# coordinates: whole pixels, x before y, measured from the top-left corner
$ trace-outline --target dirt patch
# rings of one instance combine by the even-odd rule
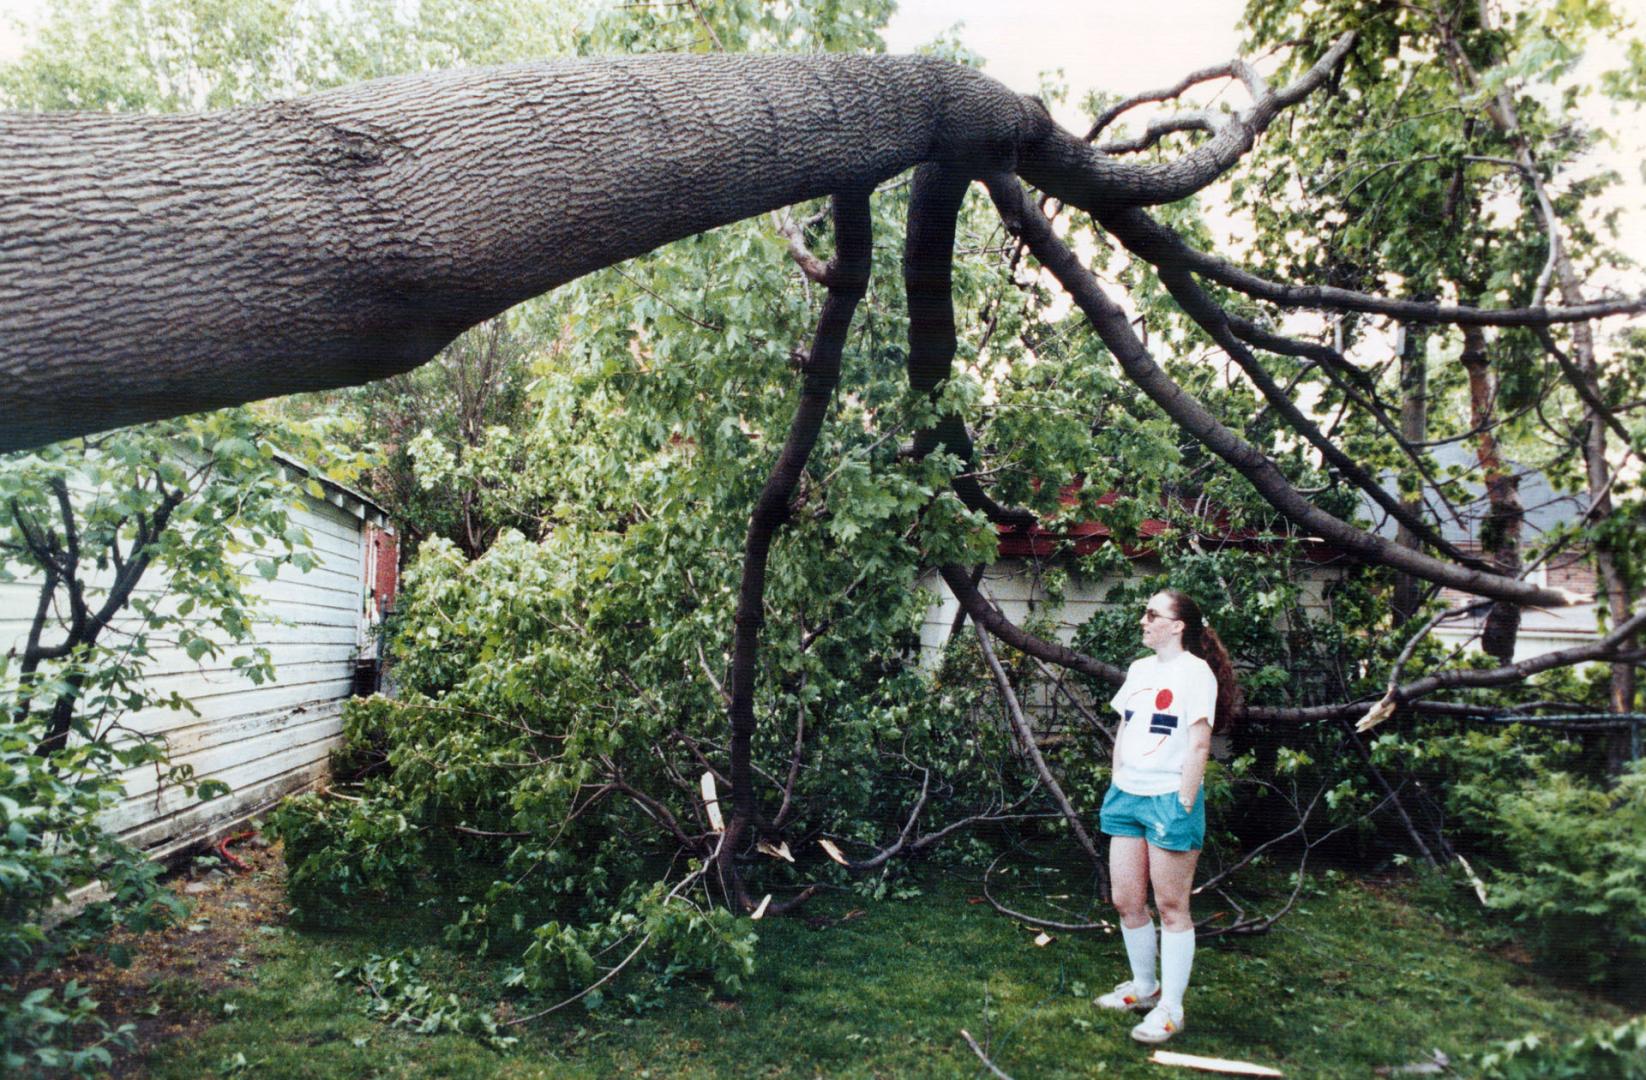
[[[271,947],[274,938],[264,929],[280,927],[286,922],[285,865],[280,848],[253,837],[229,848],[247,868],[241,872],[213,857],[183,868],[166,883],[189,904],[190,915],[172,929],[144,935],[117,933],[112,940],[130,950],[131,964],[122,968],[94,955],[74,956],[39,984],[60,985],[74,979],[89,988],[102,1016],[112,1025],[134,1024],[135,1047],[116,1051],[111,1077],[140,1077],[144,1057],[157,1045],[193,1035],[223,1018],[214,1010],[213,997],[225,990],[249,984],[249,975]]]

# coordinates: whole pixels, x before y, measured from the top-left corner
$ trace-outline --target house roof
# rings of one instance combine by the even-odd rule
[[[1556,492],[1543,471],[1507,460],[1506,465],[1520,479],[1519,496],[1525,510],[1524,523],[1530,538],[1549,532],[1561,525],[1581,517],[1588,508],[1587,499],[1577,494]],[[1477,542],[1489,509],[1484,483],[1464,479],[1460,484],[1469,494],[1469,500],[1458,504],[1456,517],[1440,514],[1439,528],[1444,539],[1457,544]],[[1449,468],[1479,471],[1473,443],[1445,443],[1433,449],[1431,455],[1442,472]],[[1373,523],[1373,530],[1379,535],[1392,538],[1398,529],[1394,520],[1368,497],[1362,496],[1361,513]],[[1398,477],[1390,472],[1381,478],[1384,488],[1392,494],[1399,496]],[[1438,509],[1442,506],[1432,484],[1423,485],[1423,496]]]
[[[382,505],[360,491],[331,479],[309,465],[292,456],[276,451],[273,457],[283,468],[289,479],[311,479],[316,481],[325,489],[327,501],[362,520],[384,529],[391,528],[393,523],[390,513]]]
[[[1004,525],[997,527],[999,538],[998,552],[1001,557],[1042,559],[1061,554],[1089,555],[1105,544],[1117,542],[1112,528],[1098,521],[1084,521],[1049,529],[1038,524],[1028,527]],[[1300,544],[1304,557],[1311,562],[1325,564],[1349,559],[1348,554],[1318,538],[1277,535],[1250,528],[1222,528],[1196,533],[1202,543],[1217,548],[1234,547],[1249,550],[1272,550],[1287,542]],[[1162,518],[1146,518],[1138,527],[1140,543],[1120,542],[1126,555],[1133,558],[1148,554],[1151,549],[1149,539],[1177,531],[1180,527]],[[1079,481],[1062,489],[1059,501],[1066,506],[1078,504]],[[1121,492],[1109,491],[1096,500],[1098,506],[1111,505],[1120,498]]]

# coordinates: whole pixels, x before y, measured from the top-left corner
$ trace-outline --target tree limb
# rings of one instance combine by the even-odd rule
[[[1103,293],[1093,276],[1051,230],[1044,216],[1036,211],[1017,181],[997,174],[986,181],[1008,227],[1028,239],[1030,250],[1067,290],[1131,380],[1185,430],[1240,472],[1264,499],[1295,524],[1361,558],[1467,592],[1537,606],[1563,606],[1580,600],[1562,590],[1541,588],[1494,574],[1463,568],[1402,547],[1343,522],[1313,505],[1291,486],[1272,461],[1216,419],[1208,410],[1168,377],[1134,334],[1123,311]]]

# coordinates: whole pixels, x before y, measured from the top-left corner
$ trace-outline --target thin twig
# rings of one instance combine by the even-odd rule
[[[993,1063],[968,1031],[963,1028],[959,1031],[965,1041],[984,1066],[999,1080],[1013,1080],[1010,1076]]]

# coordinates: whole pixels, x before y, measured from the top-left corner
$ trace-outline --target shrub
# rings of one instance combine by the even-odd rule
[[[73,982],[60,989],[26,987],[25,977],[51,968],[71,950],[103,946],[107,932],[115,926],[140,931],[166,924],[182,914],[182,903],[157,883],[159,867],[97,826],[96,816],[120,797],[120,770],[158,757],[151,743],[116,750],[101,742],[78,744],[43,758],[33,752],[37,728],[0,720],[0,1064],[4,1073],[49,1069],[92,1070],[109,1064],[108,1046],[125,1040],[126,1030],[111,1028],[95,1014],[95,1003]],[[49,913],[75,890],[94,883],[103,883],[108,897],[89,905],[71,920],[49,928]]]
[[[1544,959],[1595,981],[1627,982],[1637,992],[1646,982],[1641,973],[1646,967],[1646,843],[1646,763],[1636,763],[1610,791],[1568,773],[1556,771],[1524,784],[1498,802],[1497,815],[1507,859],[1492,881],[1489,904],[1511,915],[1526,930],[1529,941]]]
[[[1534,1033],[1496,1044],[1462,1063],[1468,1072],[1485,1080],[1646,1080],[1646,1017],[1636,1017],[1616,1027],[1601,1027],[1575,1040],[1565,1043],[1552,1042]]]

